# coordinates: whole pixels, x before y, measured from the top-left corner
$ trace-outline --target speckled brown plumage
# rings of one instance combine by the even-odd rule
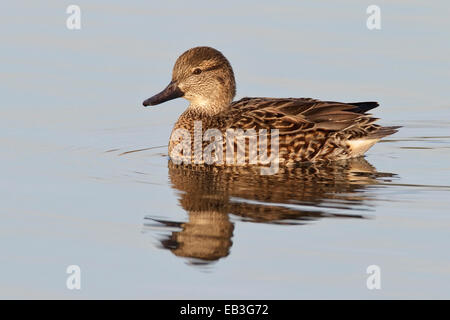
[[[398,127],[385,127],[375,124],[376,119],[366,112],[378,106],[376,102],[343,103],[339,102],[323,101],[307,98],[245,98],[232,102],[235,92],[235,82],[233,70],[227,59],[217,50],[207,47],[197,47],[184,52],[175,63],[171,83],[163,92],[145,101],[143,105],[155,105],[181,95],[190,101],[188,109],[179,117],[172,132],[180,128],[189,130],[193,141],[194,121],[201,121],[203,134],[207,129],[214,128],[218,129],[225,135],[226,129],[263,130],[279,129],[279,163],[284,166],[302,162],[331,161],[346,159],[361,156],[374,144],[383,137],[395,133]],[[169,143],[169,155],[179,141],[171,139]],[[223,149],[225,160],[226,144],[224,140]],[[203,142],[203,149],[211,142]],[[248,142],[246,148],[246,157],[248,157]],[[192,161],[195,153],[192,148]],[[271,140],[269,135],[269,150]],[[237,151],[237,144],[233,146]]]

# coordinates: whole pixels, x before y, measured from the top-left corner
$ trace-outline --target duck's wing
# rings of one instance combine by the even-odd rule
[[[350,136],[347,138],[359,138],[374,134],[382,128],[374,123],[377,119],[366,112],[377,107],[378,102],[367,102],[345,103],[318,100],[307,98],[244,98],[240,100],[232,103],[230,115],[231,119],[230,127],[244,129],[278,129],[280,135],[293,135],[302,132],[313,131],[346,132]],[[390,130],[382,132],[382,136],[392,134],[395,127]]]

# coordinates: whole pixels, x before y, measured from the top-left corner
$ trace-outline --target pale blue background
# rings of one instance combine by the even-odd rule
[[[0,298],[7,298],[322,298],[450,298],[450,259],[448,247],[450,224],[450,140],[449,136],[450,30],[448,1],[378,1],[382,16],[382,31],[369,31],[366,27],[366,9],[373,1],[333,1],[250,2],[228,1],[218,5],[209,1],[175,1],[156,3],[137,1],[14,1],[1,3],[0,138],[0,265]],[[150,109],[142,108],[141,101],[160,90],[168,83],[173,62],[185,50],[196,45],[209,45],[221,50],[232,63],[237,80],[238,96],[303,96],[340,101],[376,100],[382,104],[375,112],[383,124],[405,126],[399,133],[371,149],[367,158],[379,171],[396,173],[399,177],[390,185],[369,190],[369,220],[323,219],[304,226],[282,226],[246,223],[232,217],[235,227],[231,254],[205,270],[187,265],[184,260],[156,247],[155,235],[143,227],[145,215],[153,215],[184,222],[187,218],[168,182],[165,148],[118,157],[120,152],[166,144],[173,124],[188,103],[181,99]],[[77,3],[82,9],[82,30],[71,31],[66,28],[66,6]],[[66,289],[66,266],[76,264],[82,268],[82,288],[79,292]],[[382,291],[369,291],[366,287],[366,266],[378,264],[382,271]]]

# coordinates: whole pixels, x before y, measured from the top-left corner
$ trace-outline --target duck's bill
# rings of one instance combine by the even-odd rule
[[[175,81],[172,81],[164,90],[157,94],[149,98],[143,102],[143,106],[148,106],[157,105],[162,103],[176,98],[184,96],[184,92],[180,89]]]

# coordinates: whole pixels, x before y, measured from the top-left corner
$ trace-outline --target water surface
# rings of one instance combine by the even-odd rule
[[[365,25],[367,1],[347,1],[337,4],[321,1],[278,4],[267,2],[215,4],[172,2],[165,4],[77,1],[82,10],[82,30],[68,31],[65,25],[67,2],[53,1],[31,3],[19,2],[2,4],[2,51],[0,127],[0,237],[0,298],[356,298],[450,298],[450,257],[448,250],[450,223],[450,110],[448,87],[450,82],[448,2],[435,0],[432,6],[422,2],[380,1],[383,29],[370,32]],[[338,101],[379,101],[381,106],[373,112],[383,125],[403,125],[401,131],[373,147],[364,158],[325,167],[306,166],[263,177],[251,171],[178,168],[168,161],[166,145],[172,126],[188,102],[179,99],[147,110],[140,102],[163,88],[169,82],[172,65],[179,54],[195,45],[210,45],[223,51],[235,69],[239,98],[246,96],[303,96]],[[66,267],[75,264],[82,268],[82,287],[80,291],[66,289]],[[381,268],[381,290],[366,289],[366,267],[375,264]]]

